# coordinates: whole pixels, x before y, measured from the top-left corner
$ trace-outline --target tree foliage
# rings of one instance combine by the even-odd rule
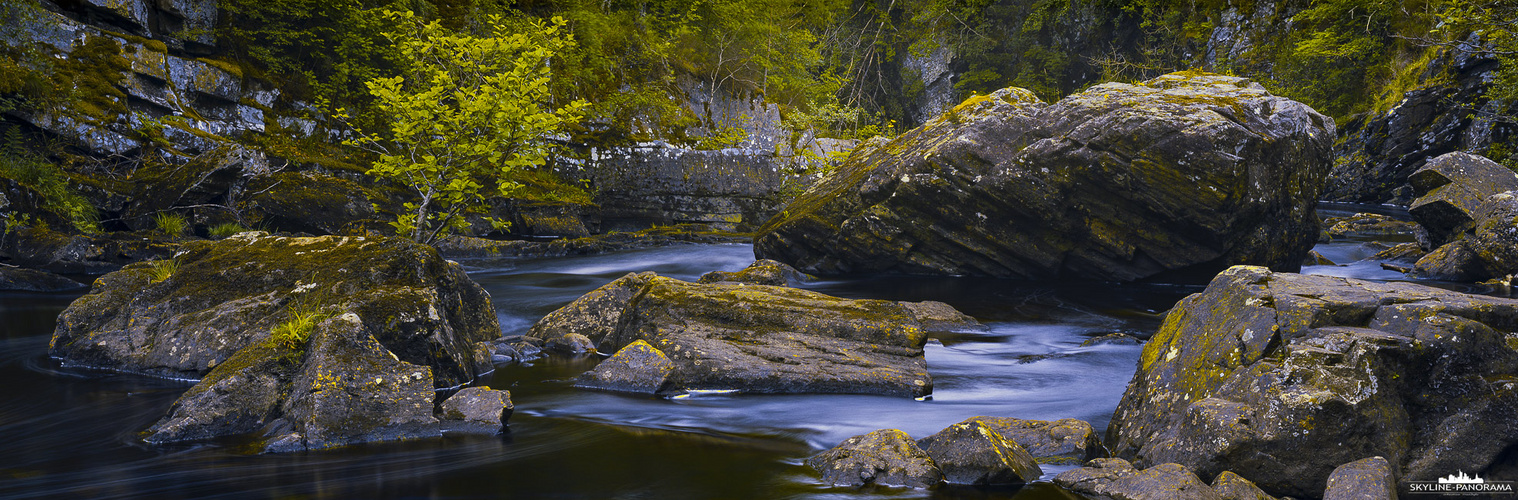
[[[565,21],[556,18],[548,23],[533,22],[528,30],[512,31],[497,18],[488,20],[492,34],[479,37],[452,32],[436,21],[424,21],[409,11],[386,13],[402,29],[388,35],[408,63],[401,76],[376,78],[367,82],[377,112],[389,118],[387,129],[369,132],[348,142],[378,154],[369,174],[408,186],[417,197],[394,224],[399,233],[428,244],[465,224],[461,212],[482,204],[488,194],[507,195],[519,185],[512,180],[518,170],[543,164],[550,148],[549,138],[579,119],[587,104],[583,101],[554,102],[550,88],[552,73],[549,61],[557,53],[574,47],[573,40],[562,32]]]

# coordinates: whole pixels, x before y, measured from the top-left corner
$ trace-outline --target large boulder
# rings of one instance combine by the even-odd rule
[[[1493,194],[1484,198],[1475,210],[1470,222],[1449,236],[1450,241],[1419,258],[1414,265],[1414,272],[1422,276],[1438,279],[1473,282],[1512,275],[1518,272],[1518,191],[1507,191]]]
[[[1056,476],[1053,481],[1056,485],[1090,497],[1118,500],[1220,500],[1219,494],[1185,466],[1172,463],[1161,464],[1140,470],[1125,460],[1114,458],[1094,459],[1084,467],[1064,472]]]
[[[434,249],[399,238],[384,239],[337,237],[292,238],[249,231],[218,242],[187,242],[175,258],[132,264],[98,279],[90,293],[71,304],[61,315],[48,354],[67,365],[197,380],[241,349],[270,336],[271,331],[306,310],[356,313],[383,345],[402,359],[430,367],[440,388],[472,382],[488,352],[474,344],[500,337],[500,330],[487,293],[456,264],[442,259]]]
[[[1106,438],[1111,452],[1140,466],[1171,462],[1183,464],[1205,476],[1228,470],[1244,471],[1266,491],[1320,498],[1331,472],[1341,464],[1369,456],[1383,456],[1406,480],[1431,480],[1451,470],[1509,473],[1518,441],[1518,424],[1508,417],[1518,410],[1518,356],[1509,333],[1518,327],[1518,301],[1464,294],[1407,283],[1377,283],[1331,277],[1274,273],[1264,268],[1239,266],[1218,275],[1204,292],[1184,298],[1170,313],[1143,352],[1138,369],[1113,416]]]
[[[490,297],[455,264],[441,259],[435,250],[403,239],[291,238],[248,232],[217,242],[189,242],[174,259],[136,263],[98,279],[90,292],[63,311],[48,352],[65,365],[199,380],[143,438],[151,443],[174,443],[258,432],[269,451],[323,448],[361,442],[436,436],[442,431],[433,402],[436,389],[463,385],[490,368],[489,340],[500,336]]]
[[[823,481],[834,485],[861,486],[869,484],[925,488],[933,486],[943,481],[944,476],[935,463],[904,431],[893,429],[882,429],[863,435],[851,437],[833,448],[808,458],[806,464],[821,473]]]
[[[754,285],[789,286],[804,280],[806,276],[788,265],[772,260],[762,259],[754,262],[744,269],[734,272],[714,271],[703,274],[698,280],[699,283],[740,283]]]
[[[803,193],[761,229],[755,242],[756,256],[784,261],[810,274],[893,272],[912,274],[971,275],[1032,279],[1064,278],[1134,280],[1167,274],[1215,273],[1230,264],[1247,263],[1296,270],[1319,234],[1315,204],[1329,166],[1335,128],[1332,120],[1297,102],[1273,95],[1247,79],[1189,72],[1166,75],[1140,84],[1102,84],[1048,106],[1027,90],[1011,88],[973,97],[931,122],[882,145],[861,147],[834,173]]]
[[[552,345],[557,339],[580,334],[590,339],[600,352],[617,352],[642,340],[652,349],[635,357],[625,352],[581,382],[595,388],[599,380],[615,380],[624,387],[657,387],[665,393],[693,390],[736,390],[753,393],[862,393],[919,397],[930,393],[932,384],[922,352],[929,332],[980,327],[976,321],[943,304],[844,299],[787,287],[734,284],[696,284],[659,276],[650,272],[626,275],[545,316],[527,333]],[[673,363],[673,369],[623,369],[631,365],[650,367],[648,360],[663,356]],[[639,372],[651,378],[646,383],[632,384],[625,375]]]

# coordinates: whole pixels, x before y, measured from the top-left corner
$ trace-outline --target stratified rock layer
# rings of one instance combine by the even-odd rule
[[[1330,474],[1340,465],[1369,456],[1382,456],[1407,480],[1430,480],[1456,469],[1510,475],[1518,428],[1510,416],[1518,409],[1518,358],[1511,332],[1518,328],[1518,301],[1465,294],[1405,283],[1378,283],[1323,276],[1302,276],[1240,266],[1219,274],[1204,292],[1187,297],[1170,312],[1160,330],[1145,347],[1138,369],[1111,421],[1107,436],[1110,452],[1142,466],[1176,461],[1207,477],[1231,469],[1245,474],[1267,492],[1320,498]]]
[[[1201,73],[1175,73],[1136,85],[1105,83],[1048,106],[1027,90],[1011,88],[969,99],[941,117],[888,143],[860,147],[838,170],[795,200],[761,229],[755,243],[756,255],[792,264],[805,273],[822,274],[885,272],[1043,279],[1054,278],[1133,280],[1169,273],[1215,273],[1230,264],[1247,263],[1294,271],[1319,235],[1315,204],[1329,167],[1334,128],[1332,120],[1295,101],[1275,96],[1249,80]]]

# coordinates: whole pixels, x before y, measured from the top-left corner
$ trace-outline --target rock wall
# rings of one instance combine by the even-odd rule
[[[1482,154],[1499,144],[1505,144],[1518,137],[1518,125],[1501,121],[1499,117],[1516,109],[1510,104],[1490,99],[1486,94],[1500,63],[1472,40],[1457,50],[1442,53],[1425,70],[1416,89],[1407,92],[1399,103],[1388,111],[1347,125],[1345,138],[1335,149],[1337,160],[1330,177],[1327,199],[1337,201],[1407,205],[1416,195],[1407,178],[1434,157],[1458,151]]]

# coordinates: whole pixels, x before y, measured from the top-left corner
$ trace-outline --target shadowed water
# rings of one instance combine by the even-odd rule
[[[1018,489],[947,488],[931,491],[890,488],[851,489],[823,486],[802,460],[849,437],[881,428],[899,428],[919,438],[971,416],[984,415],[1037,419],[1081,418],[1103,430],[1134,369],[1141,346],[1079,346],[1085,339],[1119,331],[1146,338],[1155,330],[1165,310],[1201,285],[1033,284],[965,278],[876,277],[811,282],[804,287],[844,297],[945,301],[987,323],[987,331],[943,336],[929,342],[925,353],[936,387],[930,400],[850,395],[709,395],[675,399],[630,396],[574,390],[565,381],[594,365],[596,358],[542,360],[528,365],[501,366],[483,383],[511,391],[517,408],[508,434],[498,437],[463,437],[358,446],[332,451],[250,456],[231,443],[156,449],[142,444],[136,435],[163,414],[187,384],[141,377],[60,370],[45,354],[56,316],[77,294],[0,293],[0,472],[0,498],[268,498],[297,496],[327,498],[406,497],[447,498],[809,498],[1069,498],[1046,481]],[[739,270],[753,260],[749,245],[690,245],[572,258],[465,262],[473,277],[491,292],[505,335],[521,334],[543,315],[628,272],[649,271],[689,281],[710,270]],[[1370,268],[1315,266],[1307,272],[1400,280]],[[1345,255],[1361,250],[1329,244],[1318,249]],[[1045,481],[1071,466],[1044,466]]]

